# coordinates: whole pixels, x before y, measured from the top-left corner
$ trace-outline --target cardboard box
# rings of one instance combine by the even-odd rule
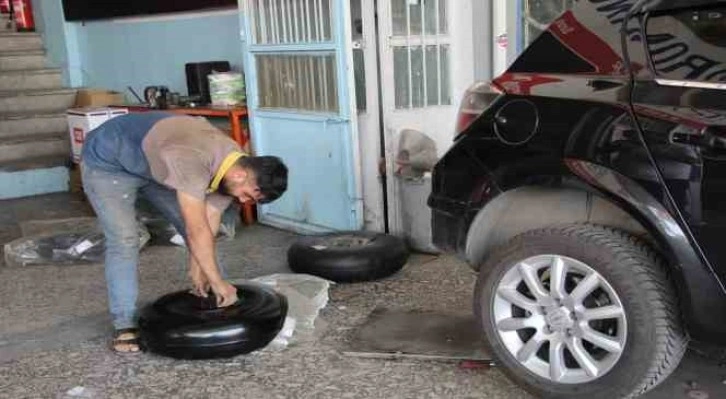
[[[67,110],[67,118],[71,144],[72,158],[74,163],[80,163],[82,146],[88,133],[108,120],[118,116],[128,114],[128,110],[124,108],[90,107],[84,108],[75,108]]]
[[[82,89],[77,92],[75,107],[103,107],[113,105],[121,105],[125,104],[125,98],[122,93],[113,91],[98,89]]]

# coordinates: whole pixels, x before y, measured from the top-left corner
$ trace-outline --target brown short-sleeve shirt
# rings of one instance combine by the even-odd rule
[[[160,120],[155,124],[144,139],[142,147],[150,167],[151,174],[156,181],[168,187],[188,194],[201,200],[205,200],[220,211],[226,209],[232,201],[231,197],[216,194],[207,194],[210,183],[225,158],[234,151],[240,151],[239,145],[204,118],[185,116],[174,116]]]

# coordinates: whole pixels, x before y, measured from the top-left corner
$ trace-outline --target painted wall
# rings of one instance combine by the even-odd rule
[[[46,46],[46,56],[48,67],[62,68],[65,84],[71,86],[81,86],[81,68],[77,48],[76,26],[64,22],[61,0],[33,0],[34,17],[36,24],[36,30],[43,35],[44,42]]]
[[[239,14],[237,10],[224,10],[86,22],[64,22],[61,0],[34,0],[35,13],[39,31],[44,35],[49,64],[63,69],[66,84],[75,87],[93,87],[113,89],[125,93],[130,101],[134,99],[127,90],[127,86],[132,86],[141,96],[144,87],[150,85],[166,85],[173,91],[187,94],[184,64],[190,62],[217,60],[228,60],[232,65],[233,70],[241,70],[242,54],[239,32]]]
[[[126,87],[130,85],[141,95],[144,87],[150,85],[166,85],[172,90],[187,95],[187,90],[184,66],[188,62],[228,60],[234,70],[241,70],[242,56],[238,14],[236,10],[220,12],[185,14],[170,16],[92,22],[84,24],[77,24],[78,50],[82,67],[83,85],[90,87],[102,87],[128,93]]]

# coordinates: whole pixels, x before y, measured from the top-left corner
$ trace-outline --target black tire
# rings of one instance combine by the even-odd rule
[[[384,234],[368,232],[351,232],[328,235],[303,237],[293,244],[288,251],[288,260],[290,268],[295,272],[315,275],[332,281],[346,283],[376,280],[396,273],[404,266],[409,256],[409,252],[403,240],[397,237]]]
[[[285,297],[268,288],[257,285],[237,285],[240,303],[224,308],[217,308],[214,297],[200,298],[186,291],[175,292],[164,296],[142,310],[139,322],[142,349],[170,357],[184,359],[199,359],[224,358],[249,353],[265,346],[274,339],[282,328],[287,314],[288,305]]]
[[[475,290],[474,310],[492,351],[510,378],[538,397],[563,399],[572,398],[605,399],[634,398],[648,391],[664,380],[677,367],[685,352],[688,341],[680,316],[677,295],[667,275],[663,260],[648,246],[626,233],[600,226],[579,224],[533,230],[515,238],[493,252],[482,266]],[[494,318],[497,289],[514,266],[538,255],[559,255],[582,262],[601,275],[619,297],[627,324],[626,341],[614,367],[592,381],[566,384],[544,378],[527,368],[507,347]]]

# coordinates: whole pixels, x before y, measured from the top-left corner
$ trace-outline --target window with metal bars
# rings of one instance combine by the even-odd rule
[[[450,44],[448,35],[447,0],[391,0],[392,32],[391,44],[393,51],[395,90],[395,105],[397,109],[406,109],[451,104],[450,69]]]
[[[291,109],[304,111],[330,113],[337,113],[339,109],[335,55],[317,55],[295,54],[290,55],[274,54],[261,54],[256,56],[259,90],[259,97],[260,107],[265,108]]]
[[[248,10],[252,23],[253,40],[255,44],[279,44],[328,42],[333,39],[331,21],[331,0],[248,0]]]
[[[327,113],[339,113],[339,101],[336,56],[333,51],[302,52],[284,47],[291,45],[332,42],[333,38],[332,25],[332,0],[247,0],[254,44],[276,47],[281,47],[281,51],[259,53],[255,54],[256,73],[259,104],[261,108]]]

